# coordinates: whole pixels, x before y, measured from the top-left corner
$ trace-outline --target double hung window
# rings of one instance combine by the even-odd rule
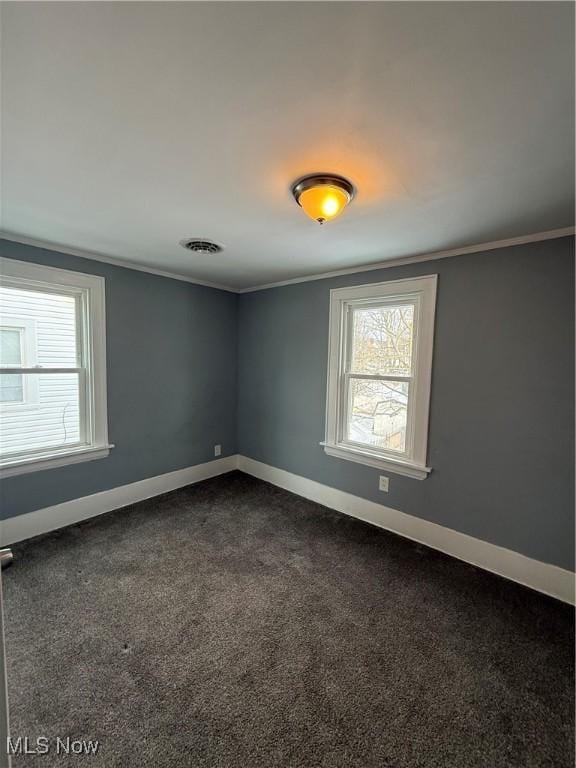
[[[109,449],[107,434],[104,296],[104,280],[100,277],[0,258],[0,477],[106,456]]]
[[[421,479],[425,478],[430,470],[426,463],[436,285],[436,275],[413,279],[331,290],[329,364],[325,450],[332,455]]]

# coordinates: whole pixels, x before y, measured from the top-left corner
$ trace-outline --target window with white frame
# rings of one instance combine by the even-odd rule
[[[0,477],[102,457],[108,454],[106,399],[104,278],[2,258],[0,262]]]
[[[427,465],[427,442],[437,275],[332,290],[330,308],[330,335],[325,450],[328,454],[423,480],[431,470]]]

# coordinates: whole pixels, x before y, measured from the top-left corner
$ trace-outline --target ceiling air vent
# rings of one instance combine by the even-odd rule
[[[223,249],[222,246],[209,240],[201,239],[185,239],[180,241],[181,246],[194,253],[200,255],[208,255],[220,253]]]

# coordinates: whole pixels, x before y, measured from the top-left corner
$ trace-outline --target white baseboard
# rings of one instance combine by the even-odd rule
[[[233,470],[237,468],[238,460],[236,454],[193,466],[145,479],[140,481],[69,501],[0,521],[0,546],[5,546],[138,502]]]
[[[538,591],[570,604],[575,603],[575,573],[559,567],[536,560],[510,550],[336,489],[240,455],[238,459],[238,469],[244,472],[318,503],[361,520],[368,522]]]
[[[513,551],[302,477],[243,456],[233,455],[122,486],[0,521],[0,546],[5,546],[53,530],[237,469],[301,496],[340,512],[378,526],[570,604],[575,604],[575,574],[562,568],[535,560]]]

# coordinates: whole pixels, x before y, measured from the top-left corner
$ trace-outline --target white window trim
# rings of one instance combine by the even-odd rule
[[[427,446],[434,328],[437,282],[437,274],[413,278],[330,290],[329,347],[325,439],[322,443],[326,454],[417,479],[425,479],[431,471],[431,467],[427,466]],[[350,307],[363,302],[396,298],[405,300],[408,296],[415,301],[416,310],[413,346],[414,363],[413,384],[415,389],[411,402],[411,422],[407,439],[407,453],[398,456],[357,444],[348,443],[343,440],[344,398],[344,375],[346,336],[348,331],[347,316]]]
[[[103,277],[25,262],[0,257],[0,273],[3,283],[26,287],[32,286],[44,291],[77,293],[84,304],[83,316],[86,320],[85,325],[78,330],[82,335],[89,391],[85,404],[85,422],[87,433],[80,444],[36,451],[26,455],[22,454],[0,458],[0,478],[63,466],[106,456],[112,446],[108,441],[106,374],[105,303],[105,282]],[[30,374],[38,371],[35,367],[23,369]],[[86,393],[87,389],[81,388],[81,392]]]

